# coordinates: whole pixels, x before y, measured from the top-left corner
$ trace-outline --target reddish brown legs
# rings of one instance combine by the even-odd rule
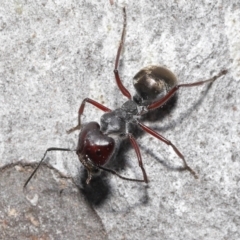
[[[191,169],[188,165],[184,157],[181,153],[176,147],[175,145],[170,142],[172,141],[170,141],[159,134],[150,128],[143,124],[139,122],[138,123],[138,124],[143,130],[152,135],[163,142],[172,147],[175,152],[182,160],[184,164],[184,168],[190,172],[195,178],[199,178],[198,177],[194,170]]]
[[[76,130],[79,130],[81,127],[81,116],[83,113],[85,107],[85,103],[87,102],[93,105],[101,110],[105,112],[111,112],[111,109],[110,109],[99,103],[91,99],[87,98],[85,98],[82,102],[79,109],[78,114],[78,125],[72,128],[67,131],[68,134]]]
[[[126,12],[125,7],[123,8],[124,20],[122,34],[120,43],[118,49],[116,58],[115,63],[115,67],[114,71],[116,82],[118,86],[118,87],[124,96],[125,96],[129,99],[131,99],[131,95],[128,90],[124,87],[119,76],[118,68],[120,56],[124,40],[125,33],[126,27]]]
[[[137,155],[138,160],[139,164],[139,167],[141,168],[143,175],[145,184],[146,183],[148,183],[148,180],[147,175],[143,166],[142,159],[139,147],[135,139],[132,134],[129,133],[128,136],[131,143]]]
[[[218,78],[227,73],[227,70],[222,70],[219,74],[207,80],[203,81],[196,82],[194,83],[184,84],[180,84],[173,87],[164,97],[153,103],[147,106],[147,109],[150,110],[158,108],[165,104],[175,93],[181,87],[189,87],[198,86],[206,83],[215,81]]]
[[[24,185],[24,189],[25,188],[36,172],[42,163],[45,158],[45,157],[47,153],[47,152],[52,151],[76,151],[71,149],[65,148],[57,148],[51,147],[53,148],[48,148],[45,152],[43,157],[40,162],[39,162],[37,166],[32,173],[25,183]]]

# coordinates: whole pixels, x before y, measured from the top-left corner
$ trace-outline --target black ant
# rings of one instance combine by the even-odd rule
[[[101,104],[89,98],[85,98],[81,104],[78,113],[78,125],[67,131],[68,134],[76,130],[81,130],[79,136],[76,152],[80,161],[84,166],[88,173],[88,177],[85,183],[89,184],[92,176],[102,170],[109,172],[125,180],[148,183],[148,179],[143,164],[139,147],[135,138],[129,131],[131,124],[135,124],[143,130],[163,142],[172,147],[175,152],[182,161],[184,165],[183,169],[188,170],[197,179],[197,174],[188,165],[184,157],[174,144],[155,131],[145,125],[140,121],[141,116],[152,110],[162,107],[180,88],[197,86],[213,82],[218,78],[226,74],[228,70],[223,70],[217,75],[207,80],[184,84],[177,84],[177,80],[174,74],[167,69],[159,66],[149,66],[142,69],[134,76],[133,81],[137,94],[133,97],[123,85],[119,75],[118,68],[120,55],[123,45],[126,27],[126,11],[123,7],[123,12],[124,20],[121,38],[116,57],[114,73],[117,85],[119,89],[128,99],[119,109],[112,110]],[[135,179],[122,176],[115,171],[104,166],[112,158],[118,147],[119,139],[124,137],[128,138],[132,146],[136,153],[139,165],[142,171],[143,179]],[[81,119],[86,103],[90,103],[101,110],[105,112],[100,119],[100,124],[96,122],[91,122],[84,124],[81,123]],[[67,148],[57,148],[53,147],[47,149],[43,157],[24,185],[25,188],[45,158],[48,151],[74,151]]]

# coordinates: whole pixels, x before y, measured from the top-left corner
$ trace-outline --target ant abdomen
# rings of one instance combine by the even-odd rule
[[[148,105],[164,96],[177,84],[177,79],[175,75],[169,70],[163,67],[157,66],[151,65],[153,66],[148,66],[142,69],[135,75],[133,79],[133,83],[137,93],[137,96],[133,97],[142,105]]]

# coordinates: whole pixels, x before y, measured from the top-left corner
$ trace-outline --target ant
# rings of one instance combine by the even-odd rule
[[[24,185],[25,188],[34,175],[45,158],[46,154],[51,151],[75,151],[79,159],[88,172],[86,183],[89,184],[93,176],[101,170],[108,172],[115,175],[124,180],[148,183],[148,178],[143,163],[139,147],[135,138],[129,130],[131,124],[135,124],[143,130],[171,147],[182,161],[184,166],[182,170],[187,170],[196,178],[198,178],[195,172],[187,163],[183,155],[172,142],[167,139],[152,129],[143,124],[140,120],[142,116],[150,111],[161,107],[181,88],[185,88],[192,87],[214,82],[218,78],[226,74],[228,70],[223,70],[218,74],[207,80],[184,84],[177,84],[177,79],[171,71],[165,68],[158,66],[149,66],[142,69],[134,76],[133,81],[137,94],[133,98],[128,90],[124,87],[120,78],[118,69],[120,56],[123,45],[126,28],[126,11],[123,7],[123,13],[124,19],[121,39],[116,56],[115,63],[114,73],[117,85],[121,93],[129,99],[119,108],[112,110],[101,104],[89,98],[85,98],[81,104],[78,113],[78,125],[67,131],[68,134],[76,130],[80,130],[77,147],[78,149],[74,150],[67,148],[61,148],[51,147],[46,150],[41,160]],[[141,168],[143,179],[137,179],[125,177],[120,175],[115,171],[105,166],[117,151],[121,138],[128,138],[136,154],[139,166]],[[100,120],[100,124],[96,122],[91,122],[84,124],[81,123],[81,119],[86,103],[91,104],[104,112]]]

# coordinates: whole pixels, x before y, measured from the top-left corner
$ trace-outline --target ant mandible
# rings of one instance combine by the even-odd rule
[[[227,74],[227,70],[223,70],[218,74],[207,80],[184,84],[177,84],[177,80],[174,74],[167,69],[159,66],[149,66],[142,69],[134,76],[133,81],[137,93],[133,98],[128,90],[124,87],[120,78],[118,69],[120,56],[123,45],[126,27],[126,11],[123,7],[123,12],[124,20],[121,38],[115,61],[114,73],[117,85],[122,94],[129,99],[119,108],[112,110],[101,104],[89,98],[85,98],[81,104],[78,113],[78,125],[67,131],[68,134],[77,130],[81,130],[79,136],[77,149],[73,150],[68,148],[59,148],[51,147],[46,150],[43,157],[24,185],[25,188],[45,158],[47,152],[54,151],[75,151],[80,161],[86,169],[88,173],[88,177],[85,183],[89,184],[92,176],[101,170],[109,172],[125,180],[148,183],[148,178],[144,168],[139,147],[135,138],[129,131],[130,124],[136,124],[143,130],[171,147],[182,161],[184,165],[183,169],[188,170],[197,179],[197,174],[187,163],[183,155],[173,143],[152,129],[143,124],[140,120],[141,116],[152,110],[162,107],[180,88],[197,86],[212,82],[223,75]],[[113,156],[117,149],[120,141],[116,141],[113,136],[120,138],[124,137],[129,139],[132,146],[136,153],[139,165],[142,171],[143,179],[135,179],[122,176],[115,171],[104,166]],[[87,102],[105,112],[100,119],[100,124],[96,122],[90,122],[83,125],[80,120]]]

